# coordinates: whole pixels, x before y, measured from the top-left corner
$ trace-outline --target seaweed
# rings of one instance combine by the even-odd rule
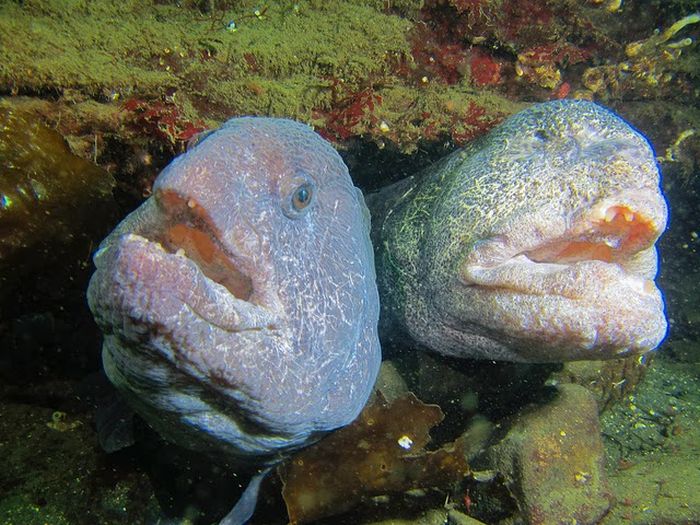
[[[300,453],[280,468],[279,473],[284,485],[283,494],[291,523],[304,523],[343,512],[374,496],[391,493],[401,493],[411,489],[437,487],[444,489],[461,480],[469,471],[464,451],[464,443],[460,439],[431,452],[425,449],[430,440],[429,430],[443,419],[444,415],[438,405],[426,405],[410,393],[390,403],[378,392],[374,399],[352,424],[330,435],[315,446]]]

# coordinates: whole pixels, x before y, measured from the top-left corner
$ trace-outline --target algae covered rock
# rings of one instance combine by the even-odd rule
[[[545,405],[521,412],[505,437],[489,451],[490,465],[501,473],[526,522],[531,524],[564,523],[594,524],[609,510],[611,497],[608,490],[604,466],[604,454],[598,418],[598,410],[594,396],[583,387],[576,385],[561,385],[557,390],[557,397]]]
[[[651,354],[640,356],[633,356],[625,358],[605,361],[577,361],[564,363],[561,369],[551,374],[549,383],[570,383],[581,385],[594,394],[599,407],[602,412],[634,391],[646,373]]]
[[[97,437],[90,421],[90,413],[78,403],[59,400],[61,395],[70,392],[65,398],[76,399],[69,383],[52,384],[62,393],[53,395],[53,402],[74,409],[67,413],[56,411],[48,407],[3,400],[0,404],[0,454],[3,459],[3,467],[0,471],[0,523],[18,525],[49,523],[53,525],[67,525],[81,523],[109,523],[115,525],[133,524],[156,519],[158,507],[147,476],[142,472],[129,472],[102,457],[96,445]]]

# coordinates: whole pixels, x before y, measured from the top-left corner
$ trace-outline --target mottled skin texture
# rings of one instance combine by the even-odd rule
[[[652,149],[645,138],[610,111],[586,101],[555,101],[534,106],[510,118],[492,132],[420,173],[368,197],[382,306],[381,334],[388,339],[404,334],[423,347],[452,356],[530,362],[612,358],[652,350],[662,341],[667,327],[662,296],[653,282],[658,267],[654,244],[666,225],[667,207],[659,188],[659,174]]]
[[[283,453],[310,443],[326,432],[351,422],[363,408],[378,373],[380,350],[377,335],[378,304],[367,210],[339,155],[307,126],[281,119],[242,118],[231,120],[174,161],[157,177],[152,197],[130,215],[103,242],[94,259],[97,268],[88,290],[89,305],[104,334],[103,363],[108,377],[135,410],[167,439],[188,448],[271,464]]]

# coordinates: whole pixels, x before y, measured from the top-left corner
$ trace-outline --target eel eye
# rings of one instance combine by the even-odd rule
[[[307,214],[315,204],[316,185],[314,179],[305,174],[299,174],[296,176],[288,179],[282,182],[282,186],[280,190],[282,196],[281,205],[282,211],[289,219],[297,219]]]
[[[292,196],[292,205],[296,210],[300,211],[307,207],[311,201],[313,195],[313,191],[311,187],[308,183],[304,183],[297,188],[294,192]]]
[[[534,132],[534,138],[540,141],[544,141],[548,140],[549,136],[549,134],[543,129],[539,129]]]

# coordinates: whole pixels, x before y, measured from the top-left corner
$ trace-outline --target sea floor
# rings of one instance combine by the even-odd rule
[[[218,512],[224,512],[234,496],[225,494],[224,473],[218,471],[219,480],[202,480],[203,474],[184,471],[166,479],[158,479],[144,457],[148,450],[138,447],[107,456],[99,447],[94,422],[94,405],[90,394],[91,384],[84,382],[53,382],[22,390],[16,387],[3,389],[0,399],[0,455],[3,459],[0,480],[0,523],[10,525],[61,524],[113,524],[164,523],[163,504],[168,498],[163,493],[178,493],[185,499],[202,502],[220,497]],[[649,367],[645,377],[633,394],[616,403],[601,415],[601,426],[606,451],[609,488],[613,495],[613,504],[601,524],[700,523],[700,361],[679,361],[662,351]],[[398,509],[396,519],[385,521],[386,511],[380,512],[384,523],[453,523],[466,518],[464,508],[435,503],[450,492],[433,491],[429,495],[413,494],[404,497],[410,519],[402,515],[395,496],[392,508]],[[254,523],[286,523],[286,516],[278,495],[279,483],[272,479],[266,486]],[[178,511],[186,517],[169,523],[205,523],[213,518],[196,510],[172,504],[168,512]],[[363,517],[362,506],[352,512],[353,523],[375,523],[381,499],[375,499]],[[338,518],[328,518],[322,522],[339,523]]]

